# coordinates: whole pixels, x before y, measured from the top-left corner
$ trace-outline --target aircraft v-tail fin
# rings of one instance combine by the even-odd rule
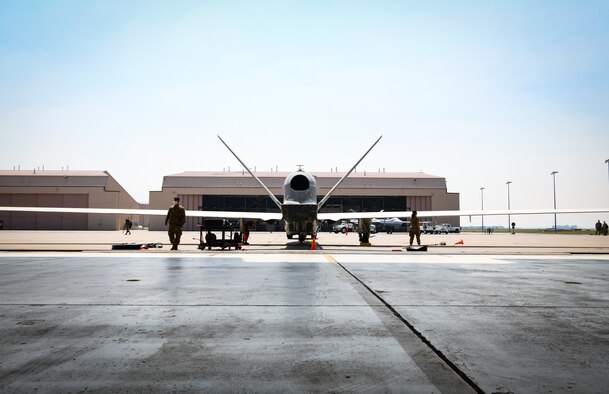
[[[346,174],[337,182],[334,186],[322,199],[318,204],[318,209],[320,209],[327,201],[330,197],[334,190],[338,188],[339,186],[351,173],[364,158],[373,148],[380,140],[382,138],[382,134],[364,154]]]
[[[236,154],[218,134],[217,136],[220,140],[227,148],[233,155],[249,173],[260,185],[267,193],[274,203],[278,206],[281,211],[282,207],[282,204],[266,186],[247,166]]]

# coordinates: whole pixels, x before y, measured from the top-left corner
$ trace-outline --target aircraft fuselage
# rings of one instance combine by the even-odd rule
[[[330,197],[333,191],[338,187],[380,140],[383,136],[380,136],[356,163],[334,186],[318,203],[317,198],[317,184],[315,178],[310,174],[301,169],[288,175],[284,182],[284,200],[282,204],[262,182],[236,154],[220,136],[217,136],[220,140],[234,156],[267,193],[270,197],[281,210],[287,236],[290,240],[294,235],[298,235],[298,241],[303,242],[307,236],[316,237],[318,216],[318,211]]]
[[[301,243],[308,236],[315,236],[317,229],[317,214],[318,210],[317,195],[317,186],[315,178],[310,174],[304,171],[300,170],[287,176],[284,182],[284,200],[282,206],[282,216],[285,226],[286,235],[290,240],[296,234]]]

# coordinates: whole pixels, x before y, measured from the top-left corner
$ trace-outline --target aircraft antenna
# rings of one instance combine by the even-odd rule
[[[233,155],[241,164],[245,170],[247,170],[266,192],[273,201],[279,208],[281,211],[282,207],[281,203],[273,194],[262,182],[236,154],[218,134],[217,136],[220,140]]]
[[[325,204],[330,197],[334,190],[338,188],[339,186],[366,156],[374,147],[380,140],[382,138],[382,134],[364,154],[346,174],[337,182],[334,186],[322,199],[318,204],[318,210]]]

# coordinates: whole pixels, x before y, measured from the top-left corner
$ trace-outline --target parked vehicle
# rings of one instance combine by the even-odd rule
[[[332,226],[332,231],[335,233],[346,233],[348,228],[349,231],[353,231],[355,227],[353,223],[345,221],[340,221],[342,222],[338,222]]]
[[[455,227],[448,223],[444,223],[440,225],[443,226],[447,231],[447,233],[460,233],[461,230],[460,227]]]
[[[335,233],[339,233],[339,232],[343,233],[343,234],[347,232],[347,227],[350,232],[352,231],[356,231],[358,230],[358,226],[355,222],[351,221],[347,222],[348,221],[342,221],[338,223],[337,223],[332,226],[332,231]],[[370,227],[371,233],[376,233],[377,231],[377,227],[373,224],[372,223]]]
[[[446,227],[442,224],[434,226],[433,234],[448,234],[448,231]]]
[[[432,223],[431,221],[424,221],[420,222],[420,228],[422,233],[425,234],[433,234],[435,229],[435,227]]]
[[[437,234],[460,233],[461,230],[460,227],[455,227],[448,223],[444,223],[436,225],[433,225],[432,222],[421,222],[421,232],[425,234]]]

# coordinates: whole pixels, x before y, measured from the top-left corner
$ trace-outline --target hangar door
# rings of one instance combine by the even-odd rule
[[[88,214],[62,213],[43,213],[21,212],[0,212],[0,219],[3,223],[3,228],[9,230],[88,230]],[[88,194],[39,194],[0,194],[0,206],[46,207],[88,208]]]

